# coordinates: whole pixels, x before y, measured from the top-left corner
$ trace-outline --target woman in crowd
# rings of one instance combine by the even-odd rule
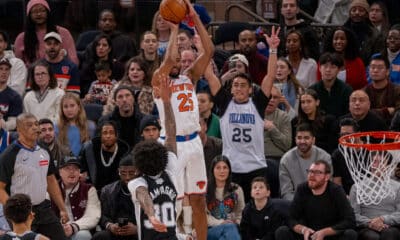
[[[37,119],[47,118],[55,122],[57,121],[59,112],[59,108],[62,96],[64,95],[64,91],[58,87],[57,80],[54,76],[49,65],[46,61],[40,60],[32,64],[32,65],[29,69],[29,81],[31,86],[31,90],[25,96],[23,101],[24,111],[35,115]]]
[[[295,30],[290,30],[286,36],[286,46],[287,58],[291,66],[292,71],[300,84],[305,88],[307,88],[313,84],[317,82],[317,65],[316,61],[308,56],[308,51],[304,43],[304,39],[299,31]]]
[[[145,31],[147,32],[144,32],[141,38],[141,53],[138,55],[141,57],[145,60],[149,67],[148,73],[150,74],[149,79],[151,79],[152,75],[156,69],[158,69],[161,64],[161,58],[159,54],[158,53],[158,45],[159,45],[157,36],[154,32],[150,31]]]
[[[95,65],[101,61],[107,62],[111,68],[112,72],[110,79],[120,80],[124,72],[123,64],[112,57],[112,42],[109,36],[105,34],[100,34],[94,39],[92,46],[92,52],[95,53],[91,59],[87,59],[82,65],[80,80],[80,85],[81,89],[80,90],[82,98],[87,94],[91,83],[97,79],[95,72]]]
[[[211,165],[209,182],[207,188],[207,194],[206,198],[207,202],[207,219],[209,228],[207,235],[207,239],[212,240],[222,239],[231,240],[240,239],[240,236],[237,225],[241,222],[242,211],[244,207],[244,197],[243,192],[240,186],[231,182],[231,166],[228,158],[224,156],[220,155],[213,159]]]
[[[356,38],[354,34],[350,29],[343,27],[338,27],[328,34],[324,45],[324,52],[335,52],[339,54],[343,57],[345,63],[344,66],[338,74],[337,78],[343,81],[349,85],[355,90],[360,89],[367,85],[366,70],[363,62],[360,57],[359,50],[359,45]],[[318,80],[321,80],[321,75],[318,67]]]
[[[387,34],[390,26],[390,24],[388,16],[388,11],[386,6],[384,2],[379,0],[374,2],[370,5],[369,12],[369,19],[374,27],[384,36]]]
[[[295,131],[297,125],[304,123],[308,123],[313,127],[313,131],[315,135],[315,145],[323,149],[330,154],[337,148],[337,135],[336,130],[335,117],[331,115],[327,115],[320,111],[318,94],[312,89],[306,89],[304,93],[300,97],[300,104],[298,110],[298,117],[292,120],[292,126],[293,134],[292,136],[296,137]]]
[[[281,91],[282,95],[280,101],[280,108],[288,113],[291,119],[292,119],[297,115],[295,109],[297,109],[299,100],[299,95],[304,91],[304,87],[300,84],[296,77],[291,64],[288,59],[282,57],[278,59],[277,63],[276,79],[274,83],[274,86]]]
[[[79,64],[78,58],[76,52],[74,40],[68,30],[60,26],[55,25],[51,17],[49,5],[46,0],[30,0],[27,5],[26,13],[27,13],[25,28],[24,32],[20,33],[17,37],[14,44],[14,49],[16,57],[20,58],[28,65],[45,56],[44,36],[50,32],[58,32],[62,38],[63,46],[70,60],[76,64]]]
[[[164,55],[169,42],[170,34],[171,33],[170,28],[168,24],[162,17],[159,12],[158,10],[154,15],[152,26],[152,32],[156,33],[158,40],[158,52],[159,56],[163,56]]]
[[[148,65],[144,59],[138,56],[130,59],[126,64],[125,74],[121,80],[114,88],[114,90],[121,85],[125,85],[130,86],[134,89],[135,93],[135,100],[138,105],[141,112],[145,114],[151,114],[153,110],[154,106],[154,102],[152,93],[151,80],[148,73]],[[104,108],[103,115],[110,113],[114,110],[115,106],[113,97],[115,92],[112,92],[109,97],[107,103]]]
[[[56,133],[58,140],[61,145],[68,145],[74,155],[78,157],[83,143],[89,140],[94,137],[95,125],[92,121],[88,121],[82,104],[79,98],[76,94],[71,93],[67,93],[62,97],[60,105],[59,118],[55,128]]]

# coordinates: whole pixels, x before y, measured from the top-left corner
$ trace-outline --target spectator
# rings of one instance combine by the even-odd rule
[[[86,118],[86,114],[82,104],[79,98],[76,94],[66,93],[62,98],[60,104],[59,118],[55,130],[58,140],[60,144],[69,146],[74,156],[78,156],[83,144],[84,143],[94,136],[95,124]]]
[[[379,0],[372,3],[371,3],[369,11],[369,19],[372,24],[375,28],[380,33],[384,36],[386,36],[390,27],[390,24],[388,16],[388,11],[386,5],[383,1]]]
[[[284,39],[284,36],[287,36],[290,30],[295,29],[299,31],[304,37],[306,45],[305,45],[309,51],[310,57],[314,59],[318,59],[320,54],[319,45],[316,34],[309,24],[302,19],[297,19],[297,14],[299,13],[300,9],[298,5],[298,0],[282,0],[280,12],[282,16],[281,29],[285,29],[281,33],[281,38]],[[280,55],[284,55],[283,53],[286,48],[286,44],[282,44],[280,48]]]
[[[356,90],[350,95],[349,102],[349,111],[351,112],[341,117],[341,119],[346,118],[352,118],[357,121],[360,128],[359,129],[360,132],[373,131],[384,131],[388,129],[388,127],[383,119],[374,113],[370,109],[371,103],[368,95],[365,91],[361,90]]]
[[[333,178],[333,182],[343,187],[344,191],[345,191],[346,195],[349,195],[351,187],[354,183],[347,166],[346,161],[343,155],[339,149],[336,149],[332,154]],[[359,127],[357,123],[354,119],[350,118],[343,118],[339,124],[340,130],[339,135],[342,137],[351,134],[359,132]],[[355,144],[362,143],[360,138],[355,138],[354,141]],[[351,154],[353,153],[348,153]]]
[[[197,97],[199,105],[199,108],[200,118],[202,118],[206,121],[207,127],[207,135],[219,138],[221,138],[220,125],[220,120],[218,116],[212,112],[212,111],[214,107],[214,103],[211,94],[207,91],[200,91],[198,92],[197,93]]]
[[[255,89],[253,94],[252,82],[249,75],[240,73],[233,79],[231,91],[221,87],[220,81],[213,73],[209,66],[204,74],[209,83],[211,92],[220,111],[220,120],[221,132],[223,143],[223,155],[230,159],[232,166],[232,174],[233,180],[241,186],[246,200],[250,197],[250,183],[253,178],[260,175],[266,176],[266,166],[263,142],[264,137],[263,133],[264,127],[264,112],[270,98],[272,85],[276,72],[277,48],[279,45],[278,30],[272,27],[271,37],[265,36],[271,51],[268,63],[268,73],[263,80],[260,89]]]
[[[344,60],[344,65],[340,67],[339,72],[337,75],[337,78],[351,86],[355,90],[360,89],[367,85],[366,70],[363,61],[360,57],[359,48],[359,44],[355,35],[353,31],[345,27],[338,27],[328,34],[325,40],[324,48],[324,52],[336,53],[342,56]],[[321,74],[319,68],[317,72],[319,81],[321,78]],[[317,67],[320,68],[320,63]]]
[[[282,57],[277,60],[277,67],[274,85],[282,93],[279,107],[283,110],[293,119],[297,115],[294,109],[297,109],[299,104],[299,96],[304,92],[304,88],[297,79],[294,72],[292,67],[288,59]]]
[[[292,136],[292,132],[290,120],[289,116],[284,112],[277,108],[281,94],[276,87],[272,87],[271,92],[271,97],[269,102],[265,110],[264,125],[264,146],[265,156],[268,168],[267,169],[271,185],[271,189],[273,189],[275,194],[279,192],[279,163],[282,156],[289,150],[291,146]]]
[[[163,57],[166,51],[170,38],[171,34],[171,30],[169,26],[165,20],[162,17],[159,12],[158,10],[154,15],[152,25],[152,32],[156,33],[156,34],[158,41],[158,45],[157,54],[162,57]]]
[[[287,217],[284,212],[284,209],[280,208],[279,203],[274,199],[270,198],[270,188],[265,178],[261,177],[257,177],[252,180],[251,187],[251,193],[252,199],[246,205],[243,211],[240,225],[240,229],[242,238],[251,240],[255,239],[274,240],[275,231],[287,221]]]
[[[235,240],[241,239],[237,226],[240,222],[242,217],[242,211],[245,205],[243,192],[240,186],[232,182],[232,171],[228,157],[220,156],[215,157],[211,163],[209,183],[207,187],[207,220],[209,228],[207,234],[207,239],[219,239],[226,240],[230,239]]]
[[[24,96],[23,103],[24,111],[32,114],[39,119],[47,118],[54,122],[58,120],[61,99],[64,94],[64,90],[58,87],[57,80],[54,75],[51,66],[45,61],[38,60],[31,65],[29,69],[29,81],[31,85],[31,90]]]
[[[286,45],[287,58],[291,66],[291,70],[302,87],[307,88],[313,84],[317,82],[317,64],[314,59],[309,57],[309,51],[305,42],[303,35],[298,30],[292,29],[287,34],[285,39]]]
[[[13,239],[26,239],[45,240],[49,240],[49,238],[31,231],[31,225],[34,218],[34,214],[32,211],[32,205],[31,200],[29,196],[25,194],[15,194],[8,199],[6,203],[4,211],[7,219],[12,223],[13,227],[13,231],[7,232],[5,236],[0,237],[0,239],[4,240]]]
[[[84,61],[86,62],[90,61],[95,58],[96,52],[96,45],[93,40],[100,35],[106,35],[110,41],[109,45],[111,49],[115,49],[110,56],[109,54],[109,59],[112,60],[117,59],[115,60],[119,62],[124,63],[130,58],[136,55],[137,53],[135,42],[128,36],[118,31],[117,30],[117,23],[115,17],[115,13],[109,9],[105,9],[100,12],[98,19],[98,25],[99,31],[95,32],[85,39],[81,38],[77,40],[78,44],[76,45],[83,45],[87,47],[84,53]],[[116,76],[115,78],[119,80]]]
[[[98,63],[95,66],[95,72],[97,79],[96,81],[92,82],[88,92],[85,97],[84,101],[86,104],[90,103],[102,105],[106,104],[108,98],[113,88],[117,82],[113,79],[110,78],[112,73],[110,67],[108,63],[103,61]]]
[[[70,240],[90,240],[92,237],[90,231],[94,229],[99,221],[100,220],[101,210],[100,202],[95,188],[89,184],[80,181],[80,162],[75,156],[70,158],[64,158],[64,161],[59,166],[59,170],[61,179],[58,183],[65,201],[66,208],[68,209],[69,217],[70,221],[63,225],[65,234]],[[53,208],[57,209],[55,205],[53,204]]]
[[[100,131],[100,136],[96,137],[89,141],[83,144],[82,150],[80,154],[81,165],[82,165],[81,171],[83,176],[86,176],[88,181],[93,184],[95,188],[99,191],[106,185],[118,180],[118,171],[119,164],[122,158],[129,153],[130,149],[127,143],[120,139],[118,137],[117,131],[115,122],[105,122],[99,127]]]
[[[54,122],[49,119],[43,118],[45,119],[40,119],[39,122],[40,134],[38,140],[39,143],[47,148],[54,163],[54,166],[58,169],[62,160],[66,157],[71,156],[72,154],[68,146],[66,145],[61,145],[56,138],[55,133],[54,126]],[[56,171],[56,175],[59,179],[58,171]]]
[[[79,94],[80,90],[79,83],[80,80],[79,75],[78,66],[65,57],[61,50],[62,38],[57,32],[51,32],[46,34],[44,38],[45,54],[44,58],[50,66],[54,75],[58,82],[58,87],[68,92]]]
[[[240,73],[244,73],[249,74],[249,62],[245,55],[241,54],[237,53],[239,54],[235,54],[228,59],[228,70],[220,76],[221,82],[223,86],[230,89],[232,80],[236,75]]]
[[[199,135],[202,142],[203,147],[204,157],[207,174],[207,176],[208,180],[210,176],[209,173],[209,168],[210,170],[212,160],[217,156],[222,154],[222,141],[221,139],[216,137],[210,136],[207,133],[207,126],[206,119],[200,117],[200,122],[201,130],[199,131]]]
[[[114,79],[118,81],[122,78],[124,71],[124,65],[113,57],[113,51],[121,52],[121,49],[113,49],[112,41],[110,37],[106,34],[100,34],[96,36],[93,42],[89,45],[93,54],[91,54],[85,58],[85,62],[82,63],[80,72],[82,81],[80,86],[81,88],[81,97],[84,97],[87,93],[92,82],[97,79],[95,72],[95,65],[103,61],[108,63],[110,65],[111,73],[111,79]]]
[[[117,134],[119,138],[128,143],[129,146],[132,147],[140,141],[139,123],[144,115],[139,111],[137,104],[135,104],[134,93],[130,87],[122,85],[117,88],[114,92],[114,100],[116,104],[116,107],[113,112],[103,116],[99,121],[99,125],[106,121],[113,120],[117,125]]]
[[[321,110],[328,114],[335,116],[336,118],[345,114],[349,112],[349,97],[353,89],[347,84],[337,78],[340,71],[344,64],[343,59],[341,56],[335,53],[331,53],[327,52],[322,54],[319,60],[321,76],[320,82],[319,82],[309,87],[316,91],[318,95],[319,101],[319,106]]]
[[[396,24],[391,27],[386,38],[386,51],[383,52],[387,57],[390,63],[390,81],[396,84],[400,84],[400,25]]]
[[[357,240],[357,234],[353,229],[355,226],[355,218],[353,210],[342,188],[333,183],[329,180],[331,177],[331,169],[330,164],[323,160],[318,160],[311,165],[308,170],[307,181],[299,185],[295,194],[294,199],[290,207],[289,227],[285,226],[280,227],[275,233],[276,240],[309,239],[334,239]]]
[[[185,29],[181,29],[178,31],[177,42],[178,46],[178,50],[180,53],[184,50],[195,50],[195,47],[193,43],[193,37],[192,33],[188,32],[190,31]]]
[[[247,64],[248,72],[253,80],[257,85],[261,85],[263,79],[267,73],[266,65],[267,66],[268,59],[262,55],[263,54],[258,53],[256,44],[257,44],[255,31],[250,30],[244,30],[239,33],[238,39],[239,47],[239,53],[245,56],[248,62],[250,62],[253,64]],[[224,63],[224,65],[221,71],[223,74],[229,70],[229,61]],[[222,80],[224,80],[222,76]]]
[[[376,54],[371,57],[369,68],[369,76],[371,77],[372,83],[365,87],[365,91],[368,95],[370,100],[370,106],[371,110],[384,119],[387,125],[389,125],[396,110],[400,109],[400,86],[391,82],[389,79],[390,65],[388,61],[385,57],[380,54]]]
[[[397,226],[400,221],[400,215],[399,217],[400,209],[399,203],[400,197],[400,183],[392,179],[390,179],[388,183],[394,191],[393,194],[382,199],[379,203],[375,203],[368,205],[363,203],[359,203],[357,199],[360,193],[357,189],[360,185],[353,184],[350,193],[350,202],[354,210],[356,219],[357,226],[359,227],[359,238],[365,240],[372,240],[376,239],[389,240],[395,240],[400,238],[400,231]],[[381,174],[384,174],[382,169],[388,167],[387,165],[391,163],[392,159],[392,155],[387,155],[387,159],[383,159],[384,155],[381,151],[376,153],[372,153],[372,162],[369,169],[367,171],[371,174],[366,178],[370,178],[374,182],[383,177]]]
[[[95,240],[133,240],[138,239],[134,205],[131,199],[132,197],[127,186],[128,182],[139,176],[137,169],[133,164],[132,156],[128,154],[119,164],[118,172],[120,179],[107,185],[102,188],[100,197],[101,207],[101,214],[100,225],[103,230],[95,233],[92,239]]]
[[[0,62],[0,124],[1,128],[9,131],[15,129],[16,125],[16,118],[22,111],[22,100],[20,95],[9,87],[7,86],[7,82],[9,78],[10,74],[10,70],[12,66],[8,59],[2,59]]]
[[[14,55],[12,51],[6,51],[7,48],[10,40],[8,34],[4,31],[0,30],[0,60],[4,59],[8,59],[11,65],[12,65],[9,78],[7,82],[7,85],[12,89],[18,93],[21,97],[24,95],[26,86],[27,74],[27,70],[22,60],[18,58],[14,57]]]
[[[45,56],[45,48],[44,37],[47,33],[54,32],[59,33],[61,39],[63,39],[63,50],[65,48],[68,58],[78,66],[79,62],[76,52],[74,41],[69,31],[63,27],[55,25],[53,21],[52,16],[50,13],[50,8],[46,0],[30,0],[27,5],[26,13],[27,15],[25,28],[24,32],[20,33],[17,37],[14,43],[15,56],[21,59],[28,65]]]
[[[336,119],[333,115],[326,114],[321,110],[320,105],[320,101],[317,92],[312,89],[307,89],[300,97],[300,105],[298,111],[298,117],[292,120],[292,131],[294,131],[298,125],[304,123],[308,123],[312,127],[315,138],[315,145],[325,150],[326,152],[331,153],[337,146],[337,140]],[[293,138],[296,134],[292,134]]]
[[[11,144],[0,156],[0,203],[4,205],[9,197],[17,193],[25,193],[31,197],[33,206],[32,209],[36,216],[32,223],[32,229],[52,239],[65,239],[63,228],[61,224],[68,222],[69,218],[65,206],[57,181],[54,175],[55,169],[53,162],[47,150],[44,149],[37,145],[37,139],[39,135],[39,123],[32,114],[24,113],[18,116],[17,121],[18,140]],[[61,222],[51,209],[51,205],[49,200],[47,200],[49,195],[56,204],[60,212]]]
[[[295,142],[296,140],[296,146],[284,154],[281,159],[279,169],[279,175],[281,194],[282,198],[288,200],[293,200],[294,196],[299,184],[307,180],[307,171],[314,162],[322,159],[331,165],[331,157],[327,152],[315,145],[315,136],[313,130],[309,124],[304,123],[299,125],[296,129]]]
[[[366,0],[353,0],[350,5],[349,11],[350,15],[344,26],[352,30],[356,34],[356,38],[360,45],[360,54],[363,61],[366,66],[372,54],[382,51],[384,48],[384,42],[383,35],[378,32],[372,25],[368,17],[369,5]]]
[[[158,50],[158,38],[155,32],[149,31],[147,31],[142,34],[141,41],[141,51],[139,55],[143,60],[145,60],[149,67],[148,68],[149,79],[152,79],[152,76],[155,70],[160,67],[161,61],[161,57],[158,53],[157,48]]]
[[[154,108],[153,90],[150,83],[150,78],[149,67],[147,63],[140,57],[136,56],[127,61],[124,75],[120,81],[115,85],[113,90],[109,96],[107,104],[104,108],[103,115],[109,114],[113,111],[115,107],[115,103],[114,99],[115,91],[119,86],[127,86],[131,87],[134,92],[135,100],[138,104],[141,113],[146,114],[150,114],[153,112]]]

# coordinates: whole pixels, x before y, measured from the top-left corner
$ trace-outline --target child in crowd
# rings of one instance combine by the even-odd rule
[[[31,231],[31,225],[34,218],[34,214],[32,211],[32,205],[31,200],[29,196],[24,194],[15,194],[8,199],[4,207],[4,212],[7,219],[11,222],[13,227],[13,231],[8,231],[4,236],[0,237],[0,240],[49,240],[49,238]]]
[[[105,62],[106,61],[102,61],[100,62],[95,64],[95,72],[97,79],[96,81],[92,82],[87,95],[86,95],[84,99],[84,103],[92,103],[99,104],[103,105],[106,104],[108,97],[111,91],[116,83],[116,80],[112,79],[112,81],[110,78],[112,74],[112,71],[110,66],[109,63]]]
[[[270,190],[269,185],[264,177],[255,177],[251,183],[251,196],[252,198],[249,203],[247,203],[243,211],[240,225],[241,235],[243,239],[253,240],[257,239],[270,240],[274,240],[274,234],[276,229],[280,226],[285,224],[285,220],[286,218],[282,211],[278,208],[276,203],[271,199],[269,199],[270,194]]]
[[[85,111],[81,102],[78,95],[71,93],[66,93],[61,100],[60,106],[61,110],[59,112],[60,114],[58,122],[55,129],[59,143],[62,145],[68,145],[72,152],[74,156],[78,156],[82,146],[82,144],[92,138],[93,138],[95,130],[95,124],[91,121],[87,120]]]

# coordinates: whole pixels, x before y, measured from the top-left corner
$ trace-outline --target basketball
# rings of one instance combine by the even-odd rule
[[[159,11],[161,16],[166,20],[172,22],[176,24],[180,23],[186,16],[187,12],[187,8],[186,4],[184,0],[162,0]]]

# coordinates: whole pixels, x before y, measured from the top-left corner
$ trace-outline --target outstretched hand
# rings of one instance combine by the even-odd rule
[[[264,34],[264,36],[268,44],[270,49],[277,49],[279,45],[280,41],[279,37],[280,27],[275,31],[275,26],[272,26],[271,33],[271,35],[269,36],[266,34]]]
[[[149,217],[149,220],[153,226],[154,230],[156,230],[158,232],[167,232],[167,228],[165,224],[158,220],[156,217],[152,216],[153,217]]]
[[[197,14],[192,5],[190,1],[188,0],[184,0],[187,6],[188,11],[187,15],[192,18]]]

